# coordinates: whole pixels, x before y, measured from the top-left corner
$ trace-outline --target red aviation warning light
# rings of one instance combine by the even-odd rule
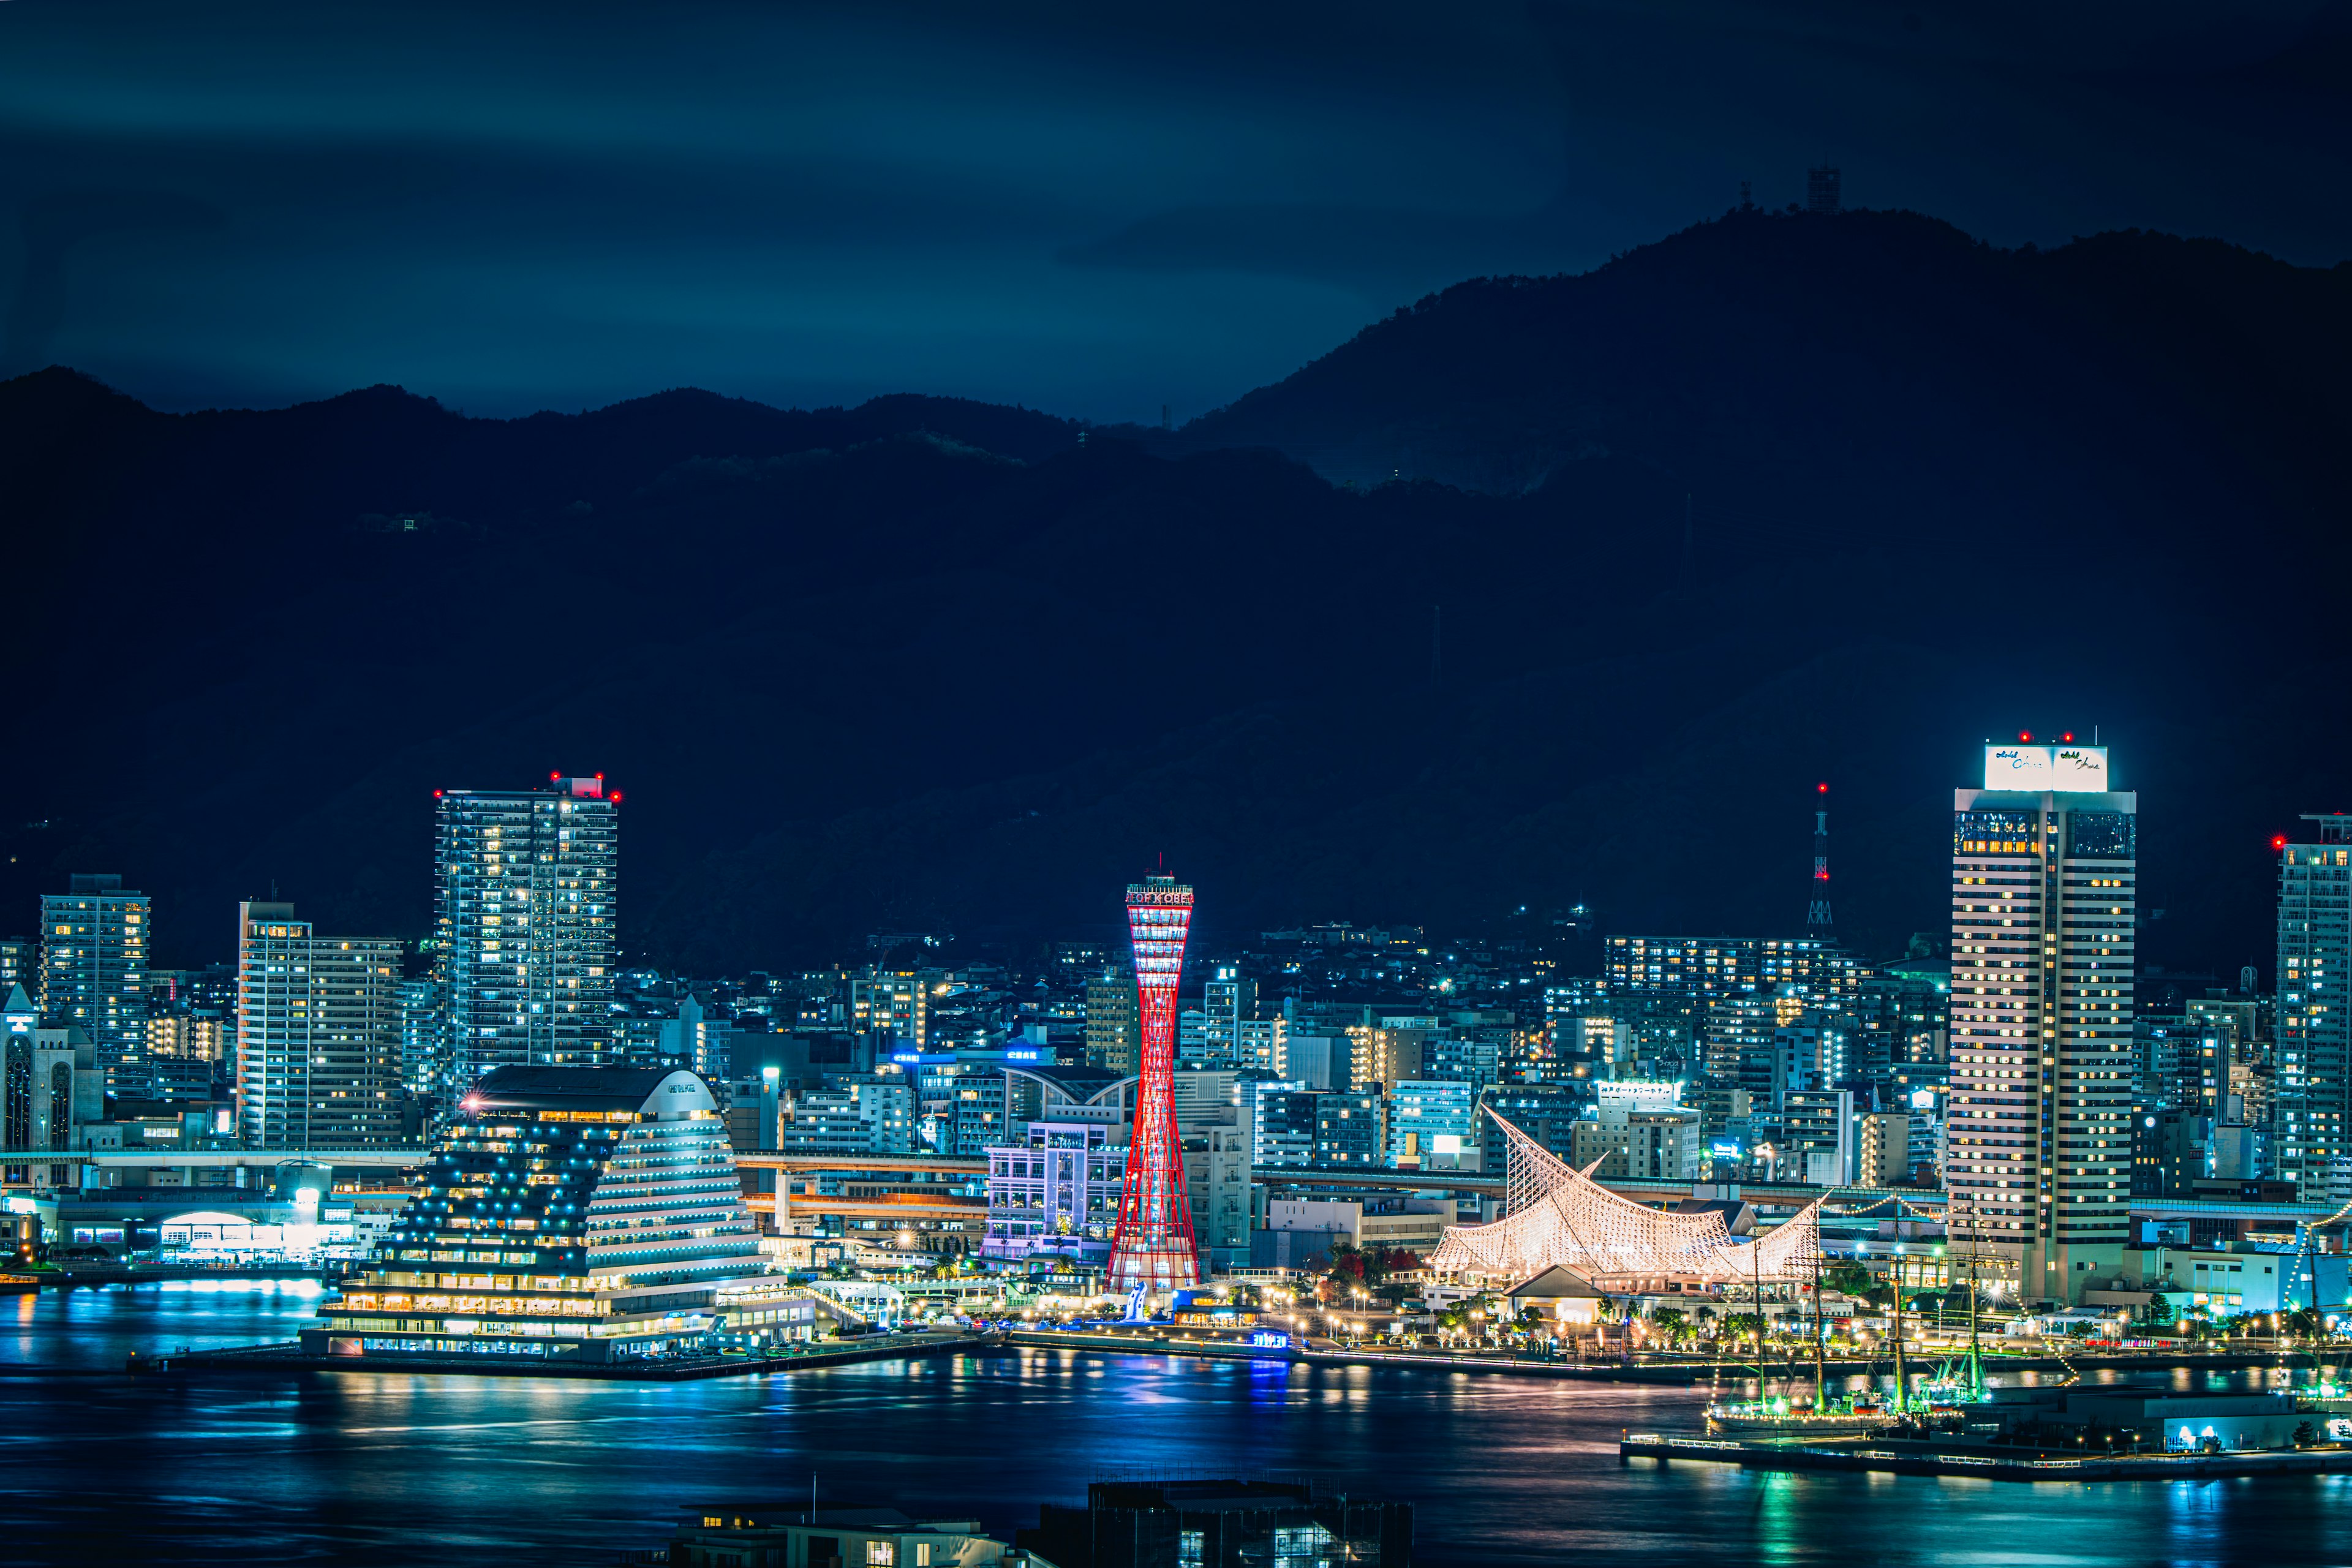
[[[1172,1100],[1176,1000],[1193,899],[1192,889],[1164,876],[1153,876],[1128,889],[1127,901],[1139,1003],[1140,1078],[1125,1176],[1106,1283],[1113,1290],[1182,1289],[1201,1283],[1183,1175],[1182,1155]]]
[[[2272,847],[2274,851],[2285,849],[2288,840],[2284,835],[2275,835],[2272,840]]]
[[[2031,731],[2020,731],[2019,739],[2021,742],[2032,742],[2032,737]]]

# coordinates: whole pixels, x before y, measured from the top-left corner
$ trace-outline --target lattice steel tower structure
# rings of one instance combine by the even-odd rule
[[[1129,888],[1127,900],[1139,996],[1140,1047],[1140,1081],[1107,1284],[1113,1289],[1186,1288],[1200,1283],[1174,1103],[1173,1071],[1176,1000],[1193,899],[1192,889],[1156,875]]]
[[[1812,879],[1812,895],[1808,912],[1806,935],[1825,940],[1832,939],[1833,928],[1829,887],[1827,813],[1825,808],[1816,810],[1815,849]],[[1817,795],[1825,800],[1829,786],[1824,782],[1817,786]]]

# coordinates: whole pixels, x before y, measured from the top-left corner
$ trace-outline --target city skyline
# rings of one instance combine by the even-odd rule
[[[1469,5],[860,7],[25,0],[0,9],[0,447],[17,766],[0,772],[0,1260],[12,1563],[674,1563],[697,1568],[1505,1568],[1545,1561],[2332,1563],[2352,1436],[2352,730],[2329,722],[2352,676],[2326,588],[2352,569],[2352,10],[2320,0],[2207,11],[1473,0]]]

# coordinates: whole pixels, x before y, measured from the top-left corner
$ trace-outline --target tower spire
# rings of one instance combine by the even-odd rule
[[[1833,938],[1833,926],[1829,889],[1827,813],[1824,803],[1815,812],[1814,858],[1812,876],[1812,895],[1807,914],[1806,935],[1826,941]],[[1825,782],[1817,784],[1817,798],[1823,803],[1829,787]]]
[[[1177,994],[1194,891],[1164,875],[1155,875],[1128,889],[1127,901],[1139,993],[1140,1073],[1122,1193],[1106,1282],[1112,1290],[1188,1288],[1200,1283],[1197,1255],[1184,1185],[1181,1147],[1175,1114],[1172,1070]]]

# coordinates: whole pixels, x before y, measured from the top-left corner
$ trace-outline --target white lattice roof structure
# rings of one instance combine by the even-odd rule
[[[1809,1277],[1819,1251],[1818,1201],[1753,1243],[1733,1244],[1720,1213],[1678,1214],[1662,1212],[1617,1195],[1590,1179],[1593,1166],[1579,1172],[1488,1107],[1486,1110],[1507,1137],[1505,1215],[1484,1226],[1449,1227],[1429,1262],[1435,1271],[1519,1283],[1554,1266],[1565,1266],[1588,1279],[1695,1280],[1728,1284],[1754,1279],[1785,1281]]]

